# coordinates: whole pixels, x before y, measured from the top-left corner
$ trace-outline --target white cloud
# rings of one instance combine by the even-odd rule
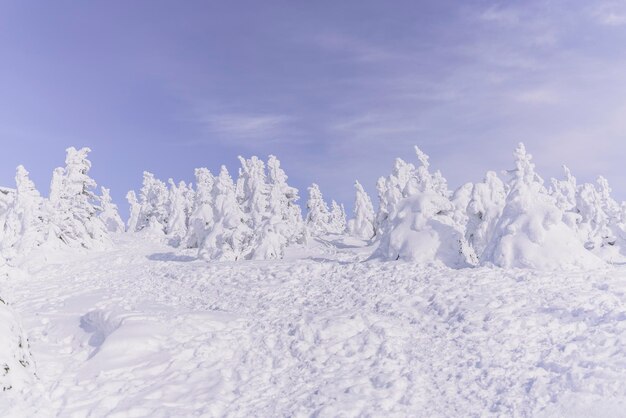
[[[595,9],[592,14],[596,21],[602,25],[609,26],[621,26],[626,24],[626,11],[623,5],[621,6],[617,3],[606,3]]]
[[[559,102],[558,95],[554,91],[547,89],[533,89],[520,92],[514,95],[514,99],[520,102],[531,104],[550,104]]]
[[[293,133],[291,126],[292,119],[286,115],[270,114],[221,113],[212,113],[201,115],[197,120],[208,134],[222,141],[237,141],[252,144],[262,140],[266,144],[269,142],[286,142]]]
[[[506,9],[496,5],[490,7],[479,15],[479,19],[486,21],[504,25],[515,25],[520,21],[520,17],[518,12],[512,9]]]

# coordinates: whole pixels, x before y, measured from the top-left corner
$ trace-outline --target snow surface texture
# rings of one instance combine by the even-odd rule
[[[619,416],[626,405],[626,285],[624,268],[608,268],[576,273],[547,274],[536,271],[475,268],[458,270],[424,267],[405,262],[365,261],[373,247],[360,247],[358,239],[312,240],[308,248],[289,251],[286,260],[206,263],[192,250],[179,250],[132,235],[122,236],[113,249],[71,256],[61,253],[44,265],[24,266],[30,273],[3,280],[2,289],[22,317],[31,342],[42,394],[17,402],[0,397],[2,416],[55,416],[368,416]]]

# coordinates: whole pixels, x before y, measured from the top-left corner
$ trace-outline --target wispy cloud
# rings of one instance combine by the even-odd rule
[[[559,102],[558,94],[554,91],[549,89],[539,88],[537,89],[532,89],[519,92],[513,95],[515,100],[523,103],[534,104],[551,104]]]
[[[253,138],[276,139],[284,134],[290,119],[284,115],[262,114],[244,114],[228,113],[226,114],[215,114],[207,115],[202,121],[207,129],[213,133],[223,136],[234,138]]]
[[[619,26],[626,25],[626,8],[623,2],[618,3],[614,2],[605,3],[596,8],[592,13],[592,16],[599,24],[607,26]]]
[[[493,5],[479,14],[479,18],[484,21],[491,22],[504,25],[516,25],[520,20],[519,12],[513,9],[509,8],[505,8],[501,6],[497,5]]]

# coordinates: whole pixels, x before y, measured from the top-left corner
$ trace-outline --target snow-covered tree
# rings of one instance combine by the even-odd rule
[[[129,204],[130,210],[129,217],[126,230],[129,232],[134,232],[138,230],[138,224],[141,213],[141,206],[137,199],[135,192],[131,190],[127,193],[126,198]]]
[[[195,170],[196,188],[192,211],[189,218],[189,226],[185,241],[187,248],[197,248],[201,246],[214,223],[214,217],[212,203],[212,194],[215,178],[207,168],[200,168]]]
[[[167,215],[166,234],[170,237],[172,245],[178,246],[187,233],[187,202],[186,197],[187,187],[185,183],[181,181],[177,187],[176,183],[170,178],[168,181],[170,187],[167,205]]]
[[[343,205],[339,205],[334,199],[331,203],[330,216],[330,220],[329,224],[331,233],[340,234],[345,232],[347,228],[346,213]]]
[[[238,260],[246,258],[251,232],[245,221],[245,216],[237,200],[235,186],[225,166],[222,166],[220,173],[216,179],[213,189],[212,196],[214,211],[214,226],[206,237],[199,251],[200,257],[209,260]]]
[[[71,146],[67,151],[64,168],[55,170],[51,184],[50,199],[51,208],[53,212],[52,220],[59,230],[59,238],[70,247],[97,248],[106,245],[109,241],[107,228],[98,215],[100,209],[99,200],[93,191],[97,183],[88,175],[92,165],[87,156],[91,150],[85,147],[78,150]]]
[[[445,182],[440,174],[430,175],[428,157],[416,146],[416,152],[420,165],[412,170],[404,188],[403,196],[391,209],[388,219],[388,227],[383,230],[378,248],[374,255],[387,259],[396,260],[400,259],[425,264],[442,264],[452,267],[463,267],[475,264],[476,258],[472,249],[467,243],[459,226],[452,217],[455,207],[443,192]],[[397,177],[392,174],[389,179],[393,179]]]
[[[314,183],[308,188],[309,196],[307,203],[307,207],[306,226],[312,235],[318,235],[328,233],[330,229],[329,225],[330,219],[330,215],[328,207],[323,198],[322,194],[318,185]]]
[[[467,240],[473,248],[479,259],[482,259],[482,255],[487,245],[491,240],[497,223],[500,217],[506,201],[506,186],[494,171],[488,171],[483,182],[474,184],[471,191],[470,201],[467,206],[467,220],[465,236]]]
[[[543,180],[537,174],[531,159],[531,155],[527,153],[524,144],[520,144],[515,152],[516,166],[510,184],[510,188],[502,213],[483,255],[482,262],[508,268],[558,269],[572,267],[593,267],[601,265],[601,261],[583,247],[573,231],[563,221],[563,212],[557,205],[556,201],[543,186]]]
[[[472,183],[466,183],[455,190],[451,197],[451,201],[454,208],[452,216],[454,220],[464,232],[466,230],[468,221],[469,219],[467,211],[468,206],[471,200],[472,191],[474,186]]]
[[[0,243],[2,255],[6,258],[13,258],[26,255],[31,251],[42,245],[50,239],[51,232],[55,235],[52,239],[56,238],[57,231],[51,226],[50,221],[49,209],[44,200],[40,195],[25,168],[21,165],[17,167],[15,180],[16,184],[14,195],[6,210],[2,227],[2,239]]]
[[[99,216],[105,225],[108,231],[117,233],[125,231],[124,223],[121,218],[118,211],[117,205],[113,203],[110,194],[110,189],[101,186],[100,207]]]
[[[375,226],[374,228],[375,216],[373,206],[370,198],[360,183],[356,181],[354,186],[356,191],[354,210],[354,217],[348,223],[348,230],[351,235],[366,240],[372,239],[375,234]]]
[[[296,203],[299,199],[298,190],[287,183],[288,178],[281,166],[280,162],[276,156],[269,155],[267,165],[269,189],[269,211],[272,217],[279,219],[284,225],[281,232],[286,238],[288,243],[302,243],[304,238],[304,224],[300,206]]]
[[[168,223],[168,203],[169,193],[166,184],[157,178],[150,172],[143,172],[143,183],[140,192],[140,199],[141,209],[137,226],[137,230],[141,230],[145,228],[150,224],[153,230],[160,229],[163,233]]]

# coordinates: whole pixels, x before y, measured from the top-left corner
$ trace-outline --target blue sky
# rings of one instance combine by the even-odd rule
[[[512,167],[511,152],[519,141],[525,142],[545,178],[561,174],[560,165],[566,163],[580,180],[592,180],[600,174],[607,176],[620,200],[626,198],[626,18],[625,2],[549,1],[500,2],[480,1],[344,1],[340,2],[246,1],[184,1],[30,2],[7,0],[0,3],[0,184],[12,186],[15,166],[25,164],[42,193],[47,193],[52,168],[62,165],[66,146],[91,146],[94,177],[98,183],[112,188],[112,195],[126,213],[123,197],[128,189],[139,187],[143,170],[153,171],[158,177],[191,180],[194,167],[206,166],[215,172],[224,163],[235,174],[238,156],[276,154],[303,197],[310,182],[318,182],[328,199],[335,198],[351,206],[354,179],[359,179],[373,195],[376,178],[389,172],[395,157],[413,160],[412,145],[417,144],[430,155],[433,166],[441,169],[451,185],[480,180],[487,169],[502,170]]]

